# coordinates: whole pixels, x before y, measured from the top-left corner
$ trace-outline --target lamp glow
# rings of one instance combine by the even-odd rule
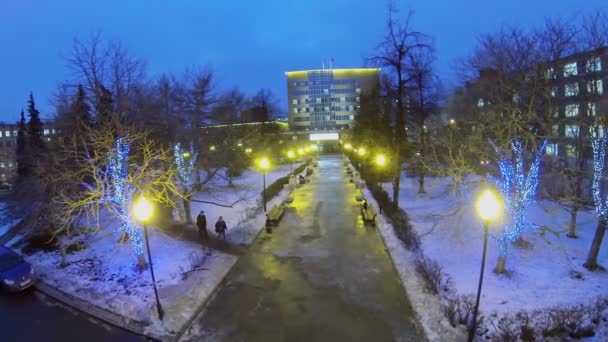
[[[344,146],[346,150],[350,150],[352,147],[353,146],[349,143],[346,143]]]
[[[298,148],[298,153],[299,155],[303,155],[304,154],[304,150],[300,148],[299,150]]]
[[[364,148],[361,147],[360,149],[359,147],[358,154],[361,156],[365,155],[366,152]]]
[[[295,154],[294,151],[290,150],[291,151],[288,151],[287,155],[289,159],[291,159],[295,158]]]
[[[138,221],[146,222],[152,215],[153,210],[152,205],[146,198],[142,196],[136,202],[133,207],[134,214]]]
[[[260,168],[264,170],[266,170],[270,167],[270,163],[268,159],[266,158],[261,158],[258,163]]]
[[[385,156],[381,154],[376,157],[376,164],[380,166],[384,166],[386,164],[386,160]]]
[[[215,151],[216,147],[213,145],[212,145],[209,147],[210,151]]]
[[[251,153],[252,151],[252,149],[250,148],[246,148],[245,151],[245,153]]]
[[[499,198],[492,191],[488,189],[483,192],[478,199],[476,205],[476,209],[479,217],[486,221],[490,221],[495,220],[498,216],[499,218],[502,208]]]

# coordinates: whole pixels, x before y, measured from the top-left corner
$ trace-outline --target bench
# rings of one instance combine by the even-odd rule
[[[266,214],[267,218],[267,223],[274,225],[276,225],[280,220],[284,212],[285,206],[284,204],[278,205],[280,206],[275,205],[272,207],[270,211]]]
[[[357,189],[356,194],[355,192],[355,197],[356,201],[360,202],[364,200],[364,196],[361,190],[362,189]]]
[[[361,212],[364,224],[370,223],[371,225],[375,225],[375,219],[377,215],[377,213],[373,206],[374,205],[372,205],[368,203],[367,210],[364,209],[362,205],[361,210]]]

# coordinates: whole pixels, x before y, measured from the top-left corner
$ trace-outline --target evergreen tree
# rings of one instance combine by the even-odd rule
[[[107,123],[111,121],[111,117],[113,112],[113,102],[112,93],[106,88],[102,84],[98,85],[98,90],[96,108],[96,121],[98,125],[102,125]]]
[[[17,143],[16,152],[17,156],[18,176],[21,177],[28,175],[29,171],[29,168],[27,164],[28,141],[27,137],[26,124],[23,110],[21,110],[21,114],[20,119],[17,139]]]
[[[28,127],[28,131],[29,145],[36,150],[40,150],[44,148],[43,135],[43,124],[40,118],[40,112],[36,109],[34,99],[31,92],[28,103],[28,114],[29,118]],[[37,151],[33,151],[34,153]]]

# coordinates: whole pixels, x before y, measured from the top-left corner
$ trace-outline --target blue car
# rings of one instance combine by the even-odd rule
[[[33,285],[35,280],[35,275],[32,266],[28,263],[19,255],[7,247],[0,246],[0,288],[9,292],[19,292]]]

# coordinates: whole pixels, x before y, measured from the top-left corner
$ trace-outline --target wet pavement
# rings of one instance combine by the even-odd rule
[[[348,183],[341,156],[322,156],[318,171],[312,177],[312,182],[301,186],[294,191],[294,201],[272,234],[262,233],[246,254],[242,255],[215,298],[197,319],[183,340],[190,341],[423,341],[415,316],[376,228],[364,226],[359,215],[360,204],[355,201],[354,184]]]
[[[0,294],[0,341],[5,342],[35,341],[58,342],[84,341],[88,342],[107,341],[119,342],[136,341],[144,341],[142,337],[103,323],[75,310],[71,309],[36,291],[29,289],[21,293],[13,294]]]

